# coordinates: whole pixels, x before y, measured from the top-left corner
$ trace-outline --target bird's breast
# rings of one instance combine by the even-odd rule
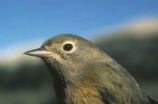
[[[101,98],[100,94],[96,91],[96,89],[92,87],[90,88],[91,87],[79,86],[68,86],[65,91],[66,97],[65,101],[66,103],[67,104],[104,104],[101,99]]]

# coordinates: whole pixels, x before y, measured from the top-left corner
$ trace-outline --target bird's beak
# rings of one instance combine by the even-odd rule
[[[31,50],[24,53],[24,54],[37,57],[47,57],[51,52],[48,51],[42,48],[38,48],[38,49]]]

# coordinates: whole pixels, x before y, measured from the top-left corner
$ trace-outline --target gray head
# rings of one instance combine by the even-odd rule
[[[88,66],[93,65],[97,62],[100,61],[108,61],[110,60],[108,56],[103,52],[97,48],[90,42],[89,41],[77,36],[70,34],[61,34],[50,39],[43,43],[43,44],[41,47],[41,48],[29,51],[25,53],[25,54],[33,56],[40,57],[48,64],[50,68],[48,69],[52,70],[56,70],[58,74],[61,74],[65,78],[69,77],[74,78],[81,74]],[[107,60],[104,59],[107,58]]]

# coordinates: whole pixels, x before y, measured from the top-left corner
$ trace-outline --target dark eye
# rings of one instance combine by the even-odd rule
[[[63,47],[63,48],[65,51],[69,51],[73,49],[73,45],[69,43],[70,44],[65,44]]]

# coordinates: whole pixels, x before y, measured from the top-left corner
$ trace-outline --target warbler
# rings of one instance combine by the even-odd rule
[[[57,101],[58,104],[158,104],[155,100],[153,100],[141,89],[139,85],[131,75],[120,65],[104,52],[87,40],[75,35],[69,34],[60,34],[44,42],[41,48],[25,52],[25,54],[33,56],[40,57],[46,64],[53,78]]]

